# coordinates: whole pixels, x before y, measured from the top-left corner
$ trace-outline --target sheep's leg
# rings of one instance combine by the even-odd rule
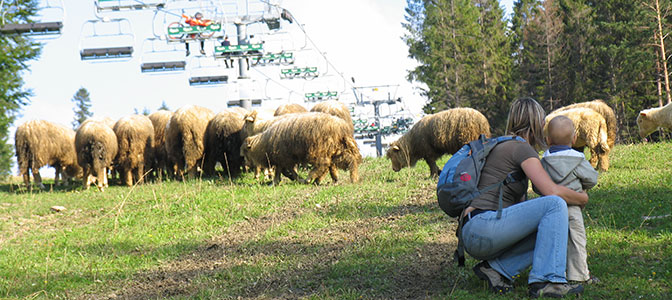
[[[254,178],[257,180],[259,180],[261,172],[261,166],[257,165],[256,167],[255,165]],[[265,179],[266,177],[266,172],[264,172],[265,174]]]
[[[39,169],[32,169],[33,173],[34,181],[37,186],[39,186],[42,190],[46,189],[42,182],[41,175],[40,177]]]
[[[64,172],[63,173],[63,168],[59,165],[58,164],[54,166],[55,170],[54,183],[55,186],[59,186],[60,184],[60,178]]]
[[[122,175],[124,184],[129,187],[133,185],[133,178],[132,169],[128,168],[125,168],[123,171]]]
[[[426,161],[430,168],[430,176],[433,178],[437,178],[439,174],[439,169],[436,163],[436,161],[435,159],[425,158]]]
[[[596,149],[595,151],[595,147],[590,147],[590,150],[591,156],[589,160],[590,163],[593,168],[597,168],[598,164],[598,155]]]
[[[609,162],[608,153],[602,153],[599,155],[598,162],[598,169],[601,171],[607,171],[609,167]]]
[[[337,167],[333,164],[329,166],[329,172],[333,182],[336,183],[338,182],[338,171]]]
[[[359,180],[358,168],[358,164],[354,163],[350,165],[350,179],[352,183],[357,183]]]
[[[31,190],[30,177],[30,172],[28,169],[23,175],[23,177],[24,183],[27,189]]]
[[[103,182],[104,187],[109,187],[108,180],[108,175],[107,168],[103,168],[102,177],[104,178],[100,179],[99,178],[99,183],[101,179]]]
[[[143,174],[144,172],[144,166],[145,165],[141,164],[137,167],[136,171],[137,181],[135,181],[139,184],[145,183],[144,182]]]
[[[274,178],[275,174],[275,168],[273,167],[269,167],[267,168],[262,168],[264,176],[264,180],[270,180]]]
[[[278,171],[276,167],[276,171],[274,175],[273,181],[273,185],[278,185],[280,183],[281,179],[281,173],[283,172]]]
[[[92,177],[90,172],[90,168],[86,167],[83,167],[83,182],[85,189],[87,189],[89,188],[92,181]]]

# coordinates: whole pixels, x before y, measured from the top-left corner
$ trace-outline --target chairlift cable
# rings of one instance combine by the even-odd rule
[[[251,68],[268,79],[281,87],[289,91],[290,92],[300,95],[302,95],[302,93],[300,93],[286,86],[272,78],[261,71],[257,68]]]
[[[294,15],[292,15],[292,17],[296,22],[296,23],[299,28],[310,42],[323,59],[327,62],[328,66],[331,66],[334,70],[344,81],[345,82],[347,82],[343,75],[326,56],[317,46],[316,44],[308,34],[305,29],[301,24],[302,23],[298,21]],[[285,9],[278,5],[270,3],[270,0],[261,0],[262,3],[265,3],[270,6],[274,6],[281,9]],[[347,83],[353,88],[355,87],[351,84]]]

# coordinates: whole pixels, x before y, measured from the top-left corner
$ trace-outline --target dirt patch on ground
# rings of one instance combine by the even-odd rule
[[[433,190],[425,188],[411,196],[405,205],[399,206],[387,214],[353,221],[337,222],[327,228],[304,233],[299,236],[289,235],[269,241],[264,239],[263,233],[300,217],[313,209],[302,207],[298,202],[270,215],[250,219],[233,226],[224,234],[204,244],[196,251],[161,266],[154,270],[135,275],[131,280],[114,285],[107,292],[97,295],[82,295],[86,299],[146,299],[176,296],[187,297],[209,290],[213,290],[213,297],[217,298],[217,291],[226,291],[227,297],[266,299],[292,299],[304,297],[328,289],[331,268],[360,245],[370,242],[375,236],[376,231],[382,226],[392,226],[409,215],[425,212],[428,208],[435,206]],[[394,259],[402,263],[391,273],[386,275],[386,279],[393,282],[385,292],[368,293],[373,288],[367,285],[366,274],[357,274],[336,280],[345,281],[351,289],[370,298],[417,298],[436,294],[445,289],[450,280],[443,270],[456,241],[451,234],[441,234],[432,242],[416,248],[416,252]],[[262,274],[252,274],[250,278],[226,278],[227,270],[244,268],[248,266],[277,263]],[[287,258],[288,262],[268,262],[268,256]],[[219,276],[218,280],[208,282],[211,276]],[[227,282],[234,282],[229,286],[225,286]],[[446,225],[454,226],[453,222]]]

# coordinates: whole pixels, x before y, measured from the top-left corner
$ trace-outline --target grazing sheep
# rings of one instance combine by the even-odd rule
[[[397,172],[406,166],[413,167],[419,159],[424,159],[430,167],[430,176],[435,177],[440,173],[435,161],[445,154],[457,152],[465,144],[478,138],[480,134],[490,135],[490,127],[487,119],[477,110],[470,108],[454,108],[423,117],[412,128],[396,141],[391,144],[386,154],[391,161],[393,170]]]
[[[571,146],[575,148],[589,147],[591,153],[590,162],[592,166],[597,168],[602,171],[607,171],[609,167],[609,162],[608,155],[611,149],[608,144],[608,128],[605,119],[601,114],[589,108],[583,108],[579,107],[571,109],[556,111],[550,114],[546,118],[546,125],[554,116],[562,115],[571,119],[575,127],[576,142]],[[546,134],[547,129],[545,124],[544,131]]]
[[[108,126],[101,122],[93,120],[88,120],[81,124],[76,133],[75,138],[75,147],[77,154],[77,161],[82,168],[84,175],[83,180],[85,188],[89,188],[90,184],[97,180],[97,186],[101,191],[108,186],[107,170],[113,162],[118,150],[117,139],[113,130]]]
[[[274,116],[279,116],[294,113],[301,113],[308,112],[308,110],[303,106],[299,104],[291,103],[293,104],[285,104],[278,107],[275,111]]]
[[[121,175],[122,182],[127,186],[131,186],[135,183],[143,183],[145,165],[147,169],[151,168],[154,155],[153,151],[154,139],[154,129],[151,121],[147,116],[141,115],[131,115],[120,119],[114,125],[113,130],[117,138],[118,151],[115,160],[115,164],[118,168]]]
[[[636,120],[638,125],[639,133],[640,137],[644,138],[659,128],[663,127],[664,128],[672,129],[672,105],[670,104],[664,105],[666,106],[655,108],[651,108],[640,111],[640,112]]]
[[[550,113],[552,114],[557,111],[567,110],[570,109],[583,107],[592,109],[599,113],[604,119],[606,123],[607,129],[607,140],[609,148],[613,149],[617,135],[618,130],[618,126],[615,113],[614,113],[613,109],[602,100],[597,99],[592,101],[577,103],[560,108],[555,111]]]
[[[173,169],[173,173],[179,179],[183,178],[185,167],[189,178],[194,179],[201,166],[204,150],[204,140],[206,128],[210,120],[214,117],[214,113],[209,109],[193,105],[188,105],[179,109],[174,113],[166,126],[165,144],[169,160]]]
[[[263,132],[245,140],[241,149],[241,155],[253,163],[267,167],[275,167],[274,185],[279,183],[281,173],[292,179],[299,178],[293,168],[299,164],[309,164],[313,167],[308,176],[308,181],[318,184],[326,175],[331,165],[349,170],[352,183],[358,181],[358,166],[363,161],[350,130],[349,124],[339,118],[323,113],[307,113],[290,115],[278,120]]]
[[[240,148],[242,144],[241,135],[241,131],[243,127],[245,115],[241,111],[232,109],[225,109],[213,117],[208,124],[206,129],[205,142],[204,172],[209,176],[214,174],[215,165],[218,161],[231,177],[235,177],[240,174],[243,163],[243,159],[240,155]]]
[[[152,169],[158,179],[161,180],[163,176],[168,170],[168,156],[165,145],[165,138],[166,126],[172,115],[172,112],[165,110],[160,110],[153,113],[148,116],[152,123],[154,130],[154,143],[153,147],[154,151],[154,158],[152,162]]]
[[[18,167],[27,188],[31,190],[30,177],[31,170],[34,178],[35,184],[44,189],[39,171],[41,167],[48,165],[55,168],[55,184],[59,186],[59,175],[66,184],[69,178],[77,176],[81,173],[81,169],[77,163],[77,159],[74,144],[75,136],[75,132],[71,129],[64,126],[41,120],[33,120],[25,123],[18,127],[15,133],[15,145]]]
[[[329,114],[340,118],[346,121],[346,122],[352,130],[351,130],[354,136],[354,125],[351,118],[350,111],[347,106],[343,103],[338,101],[332,100],[321,102],[311,108],[310,112],[320,112]]]

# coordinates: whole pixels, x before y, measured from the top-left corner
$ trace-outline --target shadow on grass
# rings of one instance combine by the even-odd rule
[[[318,295],[340,298],[344,291],[366,297],[381,298],[417,298],[450,294],[452,287],[468,285],[475,289],[473,277],[469,284],[466,270],[454,267],[447,257],[454,246],[440,243],[427,243],[410,240],[404,241],[403,249],[392,248],[380,248],[365,239],[348,241],[341,240],[325,242],[283,240],[267,241],[249,241],[233,244],[214,244],[206,246],[161,270],[134,275],[132,286],[114,295],[124,298],[135,299],[149,299],[169,297],[207,297],[211,293],[226,298],[299,298]]]
[[[18,270],[0,270],[0,278],[7,279],[11,283],[13,278],[22,278],[23,282],[16,284],[11,284],[7,287],[0,287],[0,294],[20,298],[30,298],[34,295],[45,294],[46,298],[54,298],[64,294],[69,299],[68,292],[72,289],[78,290],[83,286],[88,286],[94,289],[104,289],[107,283],[128,279],[130,273],[126,270],[135,268],[144,261],[169,260],[175,259],[185,252],[191,252],[198,248],[201,243],[186,241],[181,241],[156,247],[149,247],[144,243],[128,241],[116,241],[112,242],[97,242],[77,246],[69,245],[66,252],[76,253],[86,261],[85,265],[65,266],[65,270],[61,271],[56,274],[52,271],[48,272],[29,268]],[[117,260],[114,267],[105,262],[111,260]],[[89,295],[84,295],[83,298],[90,299]],[[77,257],[70,260],[78,261]]]

